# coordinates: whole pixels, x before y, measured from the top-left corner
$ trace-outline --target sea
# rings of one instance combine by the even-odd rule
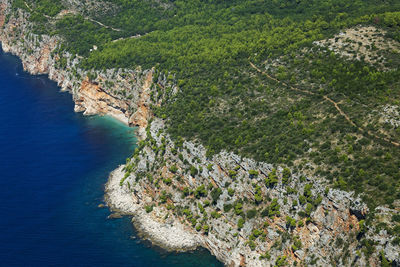
[[[0,266],[180,266],[224,266],[205,249],[184,253],[173,253],[162,250],[139,238],[128,217],[116,219],[108,219],[110,212],[108,208],[100,208],[99,204],[104,204],[104,186],[107,181],[109,173],[119,165],[124,163],[134,150],[136,141],[134,130],[111,118],[96,116],[87,117],[73,111],[74,106],[71,95],[66,92],[60,92],[60,88],[45,76],[33,76],[23,71],[20,59],[0,51]]]

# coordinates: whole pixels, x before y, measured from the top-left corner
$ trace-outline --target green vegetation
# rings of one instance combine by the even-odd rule
[[[282,1],[278,5],[256,1],[223,1],[204,4],[200,2],[175,2],[163,15],[164,26],[138,39],[129,39],[108,44],[98,51],[91,53],[86,63],[86,67],[133,67],[139,65],[149,68],[157,65],[160,70],[175,73],[180,80],[180,92],[177,97],[178,101],[166,102],[159,112],[170,119],[169,133],[174,137],[199,138],[213,153],[225,148],[256,159],[291,166],[296,159],[302,159],[299,168],[305,168],[305,164],[309,161],[321,166],[313,172],[328,177],[337,188],[369,193],[364,196],[370,205],[385,203],[391,204],[398,197],[400,173],[396,167],[399,163],[400,153],[398,148],[378,140],[366,132],[361,132],[346,121],[333,106],[323,100],[322,95],[327,95],[336,101],[343,103],[343,108],[358,125],[363,125],[368,114],[376,105],[388,103],[398,95],[398,71],[383,72],[362,61],[346,61],[331,53],[324,51],[303,54],[298,52],[301,47],[309,47],[311,42],[323,38],[340,29],[360,23],[377,24],[386,27],[398,27],[398,13],[394,12],[375,15],[375,12],[397,10],[398,6],[394,3],[384,6],[371,1],[365,1],[361,4],[338,2],[333,3],[305,2],[294,4]],[[293,91],[255,72],[250,68],[249,61],[257,63],[269,58],[269,64],[282,55],[281,61],[285,64],[269,73],[291,85],[299,86],[298,81],[307,81],[303,87],[314,92],[314,97]],[[279,180],[272,174],[266,181],[268,187],[275,187]],[[379,134],[380,124],[370,124],[371,130]],[[389,131],[394,140],[398,139],[399,133],[393,129]],[[287,171],[281,180],[283,184],[287,183],[290,175]],[[394,176],[397,186],[388,186]],[[236,179],[235,170],[230,170],[231,177]],[[296,99],[290,106],[285,103],[292,99]],[[314,86],[315,83],[323,85],[323,89]],[[169,17],[171,12],[178,16]],[[221,109],[222,102],[226,109]],[[390,155],[390,160],[383,155]],[[333,165],[339,166],[334,171]]]
[[[176,165],[172,165],[169,169],[172,173],[176,173],[178,170],[177,166]]]
[[[30,20],[36,23],[34,28],[37,33],[50,33],[48,23],[49,19],[53,17],[59,13],[64,7],[61,2],[61,0],[14,0],[13,3],[13,9],[19,8],[23,9],[31,13]]]
[[[180,215],[199,232],[206,234],[213,230],[208,220],[222,218],[223,212],[235,216],[238,230],[242,229],[246,221],[258,216],[271,221],[281,213],[277,198],[271,199],[264,190],[286,186],[286,195],[298,195],[298,201],[292,199],[291,208],[302,218],[297,221],[290,216],[286,216],[286,231],[290,232],[310,221],[311,214],[322,201],[322,195],[314,194],[311,182],[305,185],[304,189],[287,187],[300,172],[323,177],[335,188],[354,191],[362,196],[372,211],[375,206],[385,204],[392,208],[395,200],[400,198],[400,147],[396,145],[400,137],[399,128],[385,121],[382,115],[384,106],[400,106],[400,76],[398,51],[379,52],[379,64],[373,64],[358,50],[344,57],[312,42],[330,38],[349,27],[373,26],[386,31],[384,38],[400,41],[400,3],[396,0],[333,1],[319,0],[292,1],[232,0],[187,1],[179,0],[105,0],[112,7],[96,14],[88,8],[77,14],[57,15],[65,8],[60,0],[14,0],[12,9],[21,8],[31,13],[30,20],[36,22],[32,32],[61,35],[65,41],[58,51],[66,51],[82,56],[80,67],[86,69],[131,68],[156,69],[153,82],[164,74],[169,82],[179,86],[177,95],[167,94],[161,105],[152,107],[156,116],[166,119],[169,133],[175,144],[173,152],[185,164],[169,166],[169,170],[176,177],[165,178],[158,174],[135,173],[137,182],[144,177],[157,189],[158,199],[152,199],[155,205],[163,205]],[[199,140],[207,149],[208,158],[223,150],[233,151],[239,155],[282,166],[282,173],[274,169],[266,175],[253,166],[246,175],[240,174],[241,165],[226,171],[231,179],[220,188],[212,184],[189,188],[187,184],[180,183],[177,173],[189,174],[196,180],[204,170],[198,166],[199,159],[190,162],[182,156],[184,140]],[[185,200],[194,202],[194,210],[188,206],[176,207],[171,202],[171,195],[166,191],[177,188]],[[234,183],[244,179],[253,186],[254,195],[239,196]],[[139,148],[149,145],[156,153],[157,161],[165,155],[165,138],[160,147],[151,139],[140,143]],[[393,227],[378,226],[397,236],[392,243],[400,243],[399,215],[392,215]],[[252,232],[246,244],[253,250],[257,247],[255,239],[264,237],[261,230]],[[362,239],[362,253],[372,255],[374,245],[370,240]],[[301,249],[302,245],[298,237],[291,237],[293,251]],[[367,231],[367,219],[359,222],[359,237]],[[276,267],[288,264],[285,256],[275,260]],[[134,172],[129,164],[120,185]],[[61,68],[67,67],[67,58],[61,57],[58,63]],[[222,195],[230,202],[217,207]],[[335,243],[338,247],[344,246],[343,240],[337,239]],[[90,70],[89,79],[94,80],[97,74]],[[153,205],[145,205],[146,212],[152,212]],[[266,252],[259,258],[270,259],[270,253]],[[384,266],[389,264],[382,253],[381,260]],[[365,49],[375,51],[378,47],[374,44]],[[210,163],[206,169],[211,172],[214,167]],[[287,240],[287,233],[282,233],[282,240]],[[303,175],[299,181],[306,183],[306,179]],[[281,200],[286,205],[289,197]]]
[[[197,198],[199,198],[207,196],[207,191],[204,185],[202,185],[197,188],[196,189],[194,192],[194,196]]]
[[[245,221],[243,217],[240,217],[238,221],[238,225],[237,223],[238,229],[239,229],[243,228]]]
[[[60,1],[39,0],[15,0],[14,6],[31,12],[31,20],[37,21],[36,32],[62,35],[66,41],[62,48],[86,57],[82,65],[87,68],[136,67],[150,68],[156,66],[160,72],[169,73],[178,81],[180,90],[175,99],[167,99],[155,114],[169,119],[169,132],[174,139],[199,139],[209,150],[208,156],[225,149],[262,161],[293,166],[296,159],[298,169],[305,169],[308,162],[318,165],[312,171],[327,178],[338,188],[368,193],[363,196],[370,206],[393,203],[400,193],[399,148],[374,137],[368,131],[393,140],[400,140],[400,132],[393,126],[376,123],[380,118],[370,118],[371,111],[384,105],[398,103],[400,70],[382,71],[364,61],[346,60],[323,49],[311,51],[312,42],[330,36],[342,29],[360,24],[374,24],[388,30],[387,37],[399,40],[400,3],[394,0],[384,2],[371,0],[362,1],[285,1],[236,0],[232,1],[168,1],[108,0],[116,7],[102,12],[63,16],[53,24],[47,23],[64,8]],[[315,93],[310,95],[295,91],[260,74],[249,65],[251,61],[261,68],[270,66],[267,73],[289,85]],[[362,131],[345,120],[323,96],[327,96],[340,104],[342,108],[357,125],[365,127]],[[267,187],[277,186],[277,176],[266,179]],[[281,183],[287,184],[290,173],[285,172]],[[398,66],[395,54],[388,66]],[[192,166],[190,172],[194,177],[199,171]],[[138,38],[125,38],[139,34],[143,35]],[[255,170],[250,170],[250,176],[256,176]],[[97,51],[90,52],[94,45],[98,47]],[[237,178],[233,169],[230,177]]]
[[[149,213],[153,211],[153,205],[147,205],[145,206],[145,210],[148,214]]]
[[[211,192],[211,196],[214,204],[215,203],[216,203],[222,193],[222,190],[219,188],[214,188]]]

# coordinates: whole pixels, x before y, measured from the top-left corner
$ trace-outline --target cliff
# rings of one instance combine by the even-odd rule
[[[287,182],[284,181],[282,168],[274,169],[271,165],[245,158],[226,151],[207,159],[204,147],[188,142],[174,144],[164,132],[164,123],[156,118],[148,129],[148,138],[140,146],[129,163],[113,172],[106,188],[108,202],[116,211],[134,216],[133,220],[140,228],[145,237],[166,248],[184,250],[200,245],[208,249],[223,262],[230,266],[273,266],[275,262],[280,260],[289,264],[299,263],[306,264],[317,263],[324,266],[336,263],[347,265],[356,262],[360,265],[367,265],[368,259],[358,256],[358,247],[357,236],[360,231],[359,222],[366,214],[369,209],[351,194],[337,190],[326,190],[326,186],[318,179],[301,177],[297,174],[290,175]],[[267,187],[265,180],[276,174],[276,184]],[[341,260],[346,253],[350,257],[345,261]],[[306,203],[313,203],[309,211]],[[254,211],[255,215],[250,215],[249,210]],[[369,264],[377,265],[372,259]],[[246,218],[242,225],[238,222]],[[306,194],[308,200],[302,200]]]
[[[200,144],[183,140],[174,143],[166,132],[165,121],[153,116],[151,107],[159,105],[164,99],[168,87],[173,95],[178,90],[175,83],[153,69],[148,70],[112,69],[97,71],[80,69],[81,57],[59,50],[62,39],[57,36],[37,35],[32,32],[32,26],[27,22],[28,14],[20,9],[11,15],[9,2],[2,2],[0,6],[0,40],[4,51],[9,52],[21,58],[25,70],[32,74],[46,74],[64,90],[71,92],[75,105],[75,111],[90,115],[109,115],[131,126],[138,126],[139,147],[125,165],[118,167],[111,175],[106,187],[106,200],[111,209],[122,214],[132,215],[134,224],[144,238],[149,239],[155,244],[170,250],[187,250],[201,246],[206,248],[225,264],[231,266],[315,265],[366,266],[379,266],[381,252],[395,264],[399,264],[399,248],[391,244],[392,238],[388,233],[376,227],[365,228],[364,221],[369,209],[351,193],[328,188],[322,177],[307,177],[286,168],[252,160],[225,151],[211,157],[206,155],[206,149]],[[399,213],[384,207],[378,207],[374,212],[378,213],[379,220],[389,222],[392,214]],[[362,244],[359,239],[367,237],[377,248],[370,251],[368,241]]]
[[[86,115],[109,115],[128,125],[146,127],[147,121],[151,115],[149,111],[150,102],[149,93],[153,85],[152,76],[154,70],[142,70],[110,69],[102,71],[89,71],[79,68],[80,57],[66,52],[57,52],[62,41],[58,36],[39,35],[32,33],[32,27],[27,20],[29,14],[21,10],[10,16],[5,24],[6,14],[11,11],[9,2],[0,4],[0,26],[2,30],[0,34],[2,49],[19,57],[22,61],[23,69],[31,74],[47,74],[51,80],[55,80],[62,89],[71,92],[75,105],[75,111],[82,112]]]

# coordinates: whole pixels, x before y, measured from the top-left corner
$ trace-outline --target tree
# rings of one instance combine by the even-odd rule
[[[249,169],[249,174],[250,178],[256,178],[259,174],[260,173],[256,170],[251,169],[250,171]]]
[[[253,209],[249,210],[247,212],[247,218],[250,219],[254,218],[257,214],[257,210]]]
[[[194,176],[198,174],[198,172],[197,168],[196,168],[193,166],[190,167],[190,172],[191,176]]]
[[[286,168],[284,168],[282,176],[282,184],[287,184],[289,181],[290,175],[291,177],[291,173],[290,169]]]
[[[169,169],[171,172],[175,174],[176,173],[178,169],[176,165],[172,165]]]
[[[234,210],[236,215],[240,215],[243,214],[243,204],[241,202],[237,202],[234,207]]]
[[[228,188],[228,195],[232,197],[234,195],[235,191],[234,189],[230,188]]]
[[[310,203],[307,203],[306,207],[305,212],[308,217],[310,217],[313,207],[314,206]]]
[[[240,217],[238,221],[238,225],[237,223],[238,229],[239,229],[243,228],[245,221],[243,218],[244,217]]]
[[[211,191],[211,195],[213,202],[214,203],[216,203],[217,202],[219,198],[222,193],[222,190],[219,188],[215,188]]]
[[[199,199],[199,198],[207,196],[207,191],[203,183],[202,185],[201,185],[198,187],[196,189],[194,193],[194,196]]]

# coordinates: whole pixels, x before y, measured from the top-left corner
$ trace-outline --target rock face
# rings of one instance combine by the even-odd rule
[[[110,69],[101,71],[84,70],[79,67],[79,56],[57,51],[62,40],[57,36],[39,35],[32,33],[32,26],[27,22],[28,14],[21,10],[10,14],[10,1],[1,1],[0,6],[0,40],[4,51],[14,54],[21,58],[25,70],[32,74],[46,74],[64,90],[71,92],[75,105],[75,111],[90,115],[109,115],[129,125],[138,126],[139,148],[131,159],[112,173],[106,187],[106,200],[112,210],[133,216],[133,222],[143,236],[158,245],[171,250],[186,250],[201,246],[206,248],[228,266],[272,266],[276,264],[284,264],[358,266],[378,266],[381,250],[388,259],[399,265],[399,247],[392,244],[393,238],[386,231],[373,228],[361,230],[362,222],[368,212],[367,207],[351,193],[335,190],[327,190],[322,178],[304,177],[277,166],[244,158],[229,152],[222,152],[210,158],[206,156],[206,149],[200,145],[182,140],[174,144],[166,133],[164,121],[156,119],[150,124],[151,106],[156,106],[178,90],[173,81],[153,69],[149,70]],[[362,234],[377,244],[378,248],[367,256],[358,240]],[[400,212],[378,207],[381,220],[390,221],[390,216]],[[73,7],[76,1],[67,1]]]
[[[79,57],[66,53],[56,53],[57,49],[62,41],[58,36],[39,35],[32,33],[32,26],[27,22],[28,14],[20,10],[10,16],[8,22],[4,23],[11,4],[7,1],[0,4],[0,24],[2,29],[0,33],[0,39],[3,50],[19,57],[22,61],[24,70],[32,74],[47,74],[51,80],[56,81],[61,88],[72,93],[75,104],[75,111],[82,112],[86,115],[109,115],[128,125],[147,127],[147,121],[151,116],[150,107],[150,91],[155,88],[152,77],[154,70],[141,70],[111,69],[103,71],[87,71],[79,68]],[[164,82],[160,80],[155,82]]]
[[[123,166],[120,166],[110,174],[110,178],[106,186],[106,200],[113,210],[123,214],[133,216],[133,221],[137,227],[138,230],[144,237],[161,246],[166,247],[165,244],[169,244],[167,248],[170,250],[178,250],[180,251],[193,249],[200,245],[200,241],[195,234],[193,234],[190,228],[183,225],[171,217],[170,219],[160,220],[159,218],[161,214],[158,207],[154,208],[152,213],[146,213],[141,204],[142,200],[142,197],[146,197],[145,195],[137,194],[136,195],[130,194],[128,189],[120,186],[120,180],[124,177],[125,173]]]
[[[84,112],[84,115],[107,114],[127,124],[128,124],[128,118],[129,114],[126,114],[128,110],[128,105],[127,101],[117,99],[108,94],[96,83],[90,81],[87,77],[81,84],[81,86],[75,97],[75,112]]]
[[[0,28],[3,28],[5,22],[6,16],[6,9],[8,6],[8,4],[6,3],[1,2],[0,5]]]
[[[135,224],[146,238],[167,249],[184,250],[198,244],[208,249],[220,260],[230,266],[272,266],[278,261],[283,259],[288,264],[361,266],[369,260],[369,264],[378,265],[377,256],[369,259],[359,252],[360,247],[357,238],[360,232],[360,220],[368,211],[366,205],[350,193],[332,189],[328,191],[321,179],[310,177],[305,178],[293,173],[285,180],[285,170],[268,164],[241,157],[232,153],[224,152],[207,159],[205,148],[191,142],[173,143],[165,132],[163,120],[154,119],[147,130],[147,139],[142,142],[130,161],[112,174],[106,190],[108,204],[115,210],[133,214]],[[175,236],[176,231],[162,231],[171,227],[184,230],[189,236],[185,237],[188,241],[184,242]],[[276,178],[276,182],[268,186],[266,180]],[[241,218],[246,218],[239,227]],[[252,209],[257,215],[249,214]],[[219,189],[218,197],[215,196]]]

